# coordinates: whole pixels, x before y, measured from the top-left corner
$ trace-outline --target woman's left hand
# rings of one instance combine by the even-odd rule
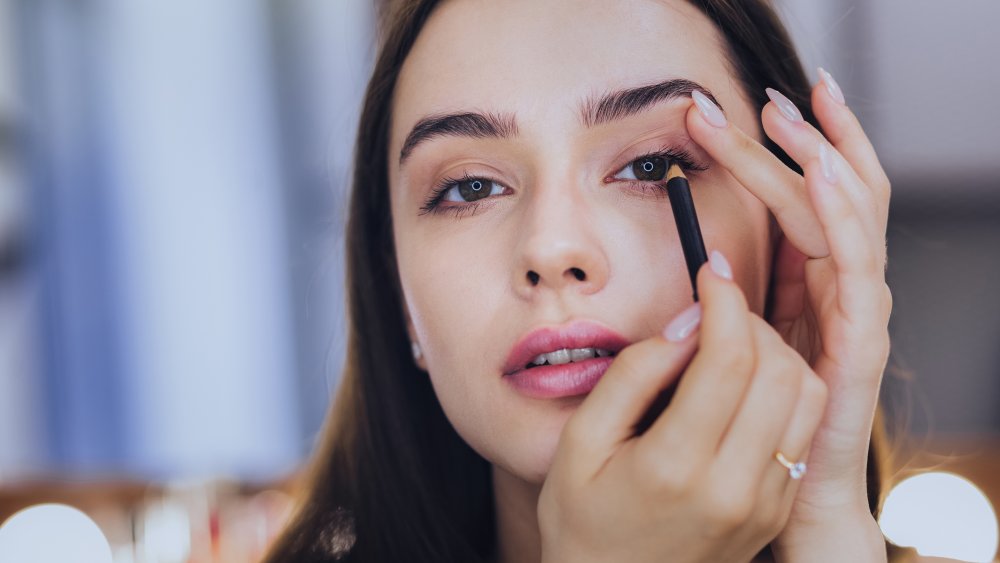
[[[713,113],[700,95],[687,115],[687,128],[693,140],[773,212],[783,232],[776,251],[773,308],[768,320],[792,347],[797,349],[828,386],[829,402],[808,456],[808,468],[786,527],[775,541],[776,553],[795,560],[808,551],[807,560],[816,561],[819,553],[838,561],[886,560],[883,539],[867,505],[866,474],[868,448],[882,375],[889,355],[888,321],[893,300],[885,280],[886,238],[890,184],[867,137],[852,111],[845,105],[833,80],[828,76],[814,86],[811,97],[813,110],[826,136],[801,118],[793,104],[779,94],[763,107],[761,118],[764,132],[803,168],[804,176],[793,171],[759,143],[733,125],[716,118],[714,126],[704,112]]]

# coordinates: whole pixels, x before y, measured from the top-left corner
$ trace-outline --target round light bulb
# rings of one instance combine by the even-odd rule
[[[920,555],[950,558],[973,562],[992,562],[998,549],[998,523],[996,514],[986,495],[965,478],[947,472],[930,472],[908,478],[896,485],[886,498],[879,522],[884,535],[894,544],[915,548]]]
[[[93,520],[76,508],[59,504],[42,504],[23,509],[12,516],[0,527],[0,563],[63,563],[69,561],[84,563],[113,563],[112,553],[107,539]]]

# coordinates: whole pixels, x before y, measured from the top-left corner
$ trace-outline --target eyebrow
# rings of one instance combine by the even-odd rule
[[[658,83],[623,89],[612,90],[600,96],[589,97],[580,104],[579,113],[581,122],[588,128],[629,117],[647,110],[658,103],[690,95],[695,90],[700,91],[721,108],[715,96],[705,87],[691,80],[680,78],[673,78]],[[509,113],[468,112],[440,114],[428,116],[420,120],[407,135],[400,152],[400,167],[418,145],[433,138],[445,136],[454,137],[508,139],[519,135],[516,117]]]

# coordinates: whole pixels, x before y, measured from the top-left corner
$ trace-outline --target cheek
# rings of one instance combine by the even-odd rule
[[[501,345],[497,334],[506,334],[518,319],[513,318],[503,300],[510,298],[501,285],[507,280],[502,274],[508,266],[501,258],[496,248],[502,242],[496,239],[476,244],[476,237],[464,236],[453,226],[451,233],[432,236],[428,233],[417,235],[416,231],[400,239],[397,248],[401,282],[414,331],[422,346],[430,380],[438,400],[448,420],[462,438],[478,453],[491,461],[498,457],[503,437],[510,434],[510,421],[517,419],[504,404],[509,398],[502,395],[501,364],[483,359],[497,357],[497,350]]]
[[[506,265],[496,249],[497,241],[491,241],[487,244],[466,244],[461,236],[447,237],[410,236],[399,250],[400,277],[415,333],[423,345],[430,360],[451,363],[467,359],[466,354],[472,350],[480,350],[491,342],[489,332],[491,325],[504,319],[500,314],[504,309],[500,300],[505,297],[502,287]]]
[[[637,335],[647,337],[661,320],[669,320],[669,313],[679,311],[691,303],[692,295],[691,281],[670,204],[665,201],[655,203],[643,202],[631,203],[607,232],[606,241],[613,264],[612,270],[633,279],[624,293],[634,298],[622,303],[624,317],[636,322],[640,319],[649,319],[649,326]],[[766,206],[735,180],[729,173],[710,173],[690,182],[706,251],[720,250],[728,259],[752,309],[758,314],[762,312],[769,279],[772,247],[769,236],[770,215]],[[637,302],[642,302],[639,309],[632,306]],[[612,291],[622,291],[621,286]]]
[[[732,265],[735,279],[743,289],[752,310],[758,314],[762,314],[770,273],[772,248],[769,234],[770,214],[766,206],[727,174],[728,178],[714,184],[696,199],[700,222],[707,251],[718,250],[723,253]]]
[[[551,458],[556,449],[563,424],[572,411],[563,412],[544,402],[520,397],[507,386],[501,375],[500,363],[494,362],[492,358],[503,358],[505,353],[495,334],[505,323],[512,328],[524,318],[510,313],[509,307],[480,293],[468,294],[468,288],[457,284],[448,286],[453,292],[442,290],[433,293],[422,305],[427,307],[423,332],[430,343],[426,356],[429,377],[436,396],[447,419],[463,441],[486,460],[526,480],[540,484],[547,473]]]

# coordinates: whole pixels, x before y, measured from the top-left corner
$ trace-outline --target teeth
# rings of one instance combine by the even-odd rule
[[[547,360],[550,364],[556,365],[568,363],[571,361],[570,352],[566,349],[562,349],[546,354],[545,356]]]
[[[541,354],[531,361],[531,365],[557,365],[581,361],[597,357],[606,357],[612,355],[610,351],[596,348],[581,348],[579,349],[562,349],[549,353]]]

